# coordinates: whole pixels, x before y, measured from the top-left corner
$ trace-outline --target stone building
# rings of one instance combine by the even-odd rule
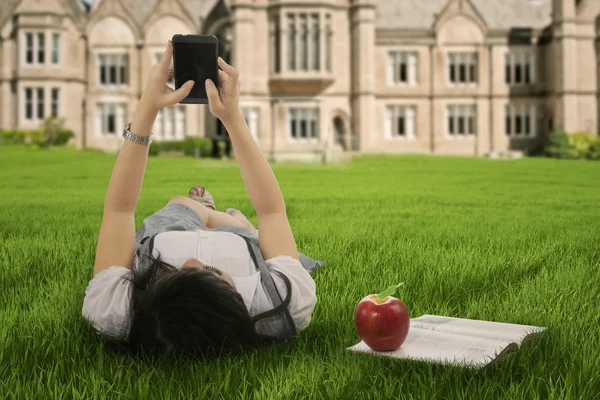
[[[90,8],[79,0],[0,0],[0,129],[35,129],[46,116],[55,115],[65,119],[67,128],[74,130],[76,147],[118,151],[122,142],[121,131],[132,116],[146,80],[149,66],[160,58],[168,39],[177,33],[216,35],[219,40],[219,53],[241,71],[240,105],[251,131],[263,151],[276,159],[321,157],[325,152],[333,157],[356,153],[419,153],[481,155],[531,149],[539,145],[553,126],[569,131],[599,132],[600,0],[114,0],[95,0]],[[178,105],[161,110],[154,128],[156,140],[178,140],[187,136],[227,138],[222,125],[210,115],[207,105]]]

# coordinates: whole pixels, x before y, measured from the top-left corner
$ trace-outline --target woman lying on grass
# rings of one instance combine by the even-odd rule
[[[315,283],[310,274],[315,268],[325,264],[299,253],[288,220],[283,197],[274,174],[252,137],[238,106],[238,70],[219,59],[220,94],[210,80],[205,81],[211,114],[221,120],[229,133],[247,192],[257,214],[260,234],[242,213],[234,209],[218,212],[211,194],[200,186],[193,186],[187,197],[175,196],[159,211],[145,219],[139,231],[135,231],[134,213],[140,195],[148,153],[148,144],[145,144],[160,108],[179,103],[191,92],[193,80],[176,91],[166,86],[173,47],[169,41],[161,62],[151,67],[149,77],[129,130],[140,138],[126,139],[118,155],[106,194],[103,218],[98,240],[93,276],[86,290],[82,314],[98,330],[107,349],[158,356],[185,355],[213,356],[285,341],[307,327],[317,300]]]

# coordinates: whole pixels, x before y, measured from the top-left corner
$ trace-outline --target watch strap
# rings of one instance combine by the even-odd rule
[[[131,122],[127,124],[127,125],[123,131],[123,135],[121,136],[127,140],[134,142],[138,144],[145,145],[147,146],[151,144],[153,140],[153,133],[151,133],[148,137],[136,135],[135,133],[131,132],[130,128],[131,126]]]

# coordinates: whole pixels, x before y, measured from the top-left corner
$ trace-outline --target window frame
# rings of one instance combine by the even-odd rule
[[[253,105],[241,105],[240,109],[248,126],[250,134],[251,134],[255,141],[255,142],[260,143],[260,107]],[[256,120],[255,121],[255,125],[253,128],[252,119]],[[255,118],[251,118],[252,115],[255,115]]]
[[[479,71],[480,59],[478,51],[459,50],[455,51],[448,51],[446,54],[446,82],[449,87],[477,87],[479,84]],[[464,81],[461,81],[461,72],[464,72]]]
[[[330,73],[333,67],[331,53],[332,49],[331,38],[333,36],[331,12],[324,9],[311,10],[297,7],[286,7],[269,14],[270,53],[271,57],[270,68],[272,74],[321,74]]]
[[[319,106],[307,105],[288,105],[286,112],[286,137],[288,142],[293,143],[317,143],[320,141],[319,130],[321,119],[321,112]],[[300,122],[294,125],[298,131],[298,136],[294,138],[292,135],[292,114],[299,112],[307,115],[307,119],[295,119]],[[300,137],[301,123],[302,122],[306,122],[307,136],[305,138]],[[308,135],[314,131],[315,136],[310,136]]]
[[[504,82],[508,87],[522,87],[531,86],[536,84],[536,72],[537,64],[535,48],[529,47],[520,48],[508,49],[505,53]],[[520,81],[517,83],[517,71],[520,71]]]
[[[384,124],[384,138],[389,141],[416,141],[418,134],[418,108],[416,104],[389,104],[385,106]],[[398,120],[399,116],[403,118],[404,135],[400,135],[398,132]]]
[[[130,63],[131,59],[128,52],[99,52],[96,54],[97,68],[97,86],[104,88],[124,88],[130,86]],[[115,83],[111,83],[111,77],[113,70],[114,66]],[[103,66],[104,68],[104,74],[106,83],[102,83],[102,76]]]
[[[477,105],[472,103],[454,103],[452,104],[446,104],[445,111],[445,120],[444,124],[445,128],[444,134],[447,140],[474,140],[478,134],[478,112]],[[453,128],[453,133],[451,133],[449,128],[452,124]],[[464,133],[460,134],[461,129]],[[462,122],[462,130],[461,127],[461,120]]]
[[[128,109],[126,101],[100,101],[95,103],[96,110],[95,121],[96,127],[94,133],[96,137],[113,138],[120,138],[121,129],[125,127],[125,121],[127,118]],[[114,109],[114,123],[115,133],[108,132],[109,119],[108,121],[109,114],[107,111]],[[119,120],[119,111],[122,110],[121,122]]]
[[[404,87],[415,87],[419,85],[419,53],[415,50],[392,49],[387,52],[388,61],[387,70],[387,81],[389,86]],[[406,79],[402,81],[402,66],[405,65],[405,71]]]
[[[539,128],[538,121],[539,110],[540,108],[536,102],[518,102],[516,103],[505,103],[504,132],[505,137],[512,139],[533,139],[537,137]],[[517,121],[520,121],[520,129],[517,130]]]

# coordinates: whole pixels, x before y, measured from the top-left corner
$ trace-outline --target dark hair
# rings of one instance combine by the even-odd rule
[[[287,295],[283,303],[274,309],[252,317],[247,310],[242,297],[230,284],[210,271],[197,268],[179,269],[160,260],[160,253],[158,258],[146,255],[151,260],[151,265],[146,271],[140,272],[132,268],[130,277],[122,277],[132,283],[130,303],[130,324],[129,337],[122,336],[116,337],[101,333],[104,348],[112,352],[129,354],[135,357],[148,355],[154,358],[167,359],[174,357],[211,358],[277,344],[295,344],[296,340],[292,337],[281,338],[257,334],[255,326],[256,321],[284,312],[290,302],[291,294],[291,284],[285,275],[279,274],[284,279],[287,289]]]

